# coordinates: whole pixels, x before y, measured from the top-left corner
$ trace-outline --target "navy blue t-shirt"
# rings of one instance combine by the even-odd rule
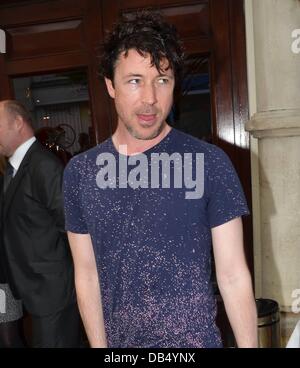
[[[129,159],[126,155],[119,155],[111,139],[72,159],[65,170],[64,186],[66,229],[71,232],[91,235],[97,267],[101,282],[102,301],[107,338],[109,347],[179,347],[183,348],[210,347],[221,347],[220,333],[215,323],[216,311],[216,303],[211,282],[211,229],[248,213],[246,202],[238,177],[229,159],[221,149],[173,129],[160,143],[143,153],[143,159],[148,158],[148,183],[142,180],[141,172],[135,176],[142,184],[120,188],[120,175],[119,168],[120,160]],[[179,154],[170,165],[170,184],[168,188],[151,186],[150,178],[151,168],[155,166],[151,158],[160,153]],[[201,198],[187,199],[186,193],[193,190],[183,185],[196,176],[197,153],[204,157],[203,190]],[[192,177],[184,176],[188,169],[188,161],[182,160],[181,173],[177,161],[187,153],[192,157]],[[182,175],[182,188],[178,187],[172,177],[176,170]],[[103,175],[103,170],[108,170],[108,163],[113,158],[116,164],[110,164],[109,168],[116,171],[115,177],[109,174]],[[107,188],[102,187],[99,181],[101,177],[109,183]],[[162,171],[161,165],[159,179],[166,175],[167,171]],[[128,174],[135,166],[127,166]],[[128,182],[136,175],[132,175]]]

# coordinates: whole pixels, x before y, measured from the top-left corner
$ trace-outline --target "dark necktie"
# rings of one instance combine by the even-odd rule
[[[5,194],[10,183],[13,177],[14,169],[12,165],[11,165],[9,161],[7,161],[7,163],[3,179],[3,193]]]

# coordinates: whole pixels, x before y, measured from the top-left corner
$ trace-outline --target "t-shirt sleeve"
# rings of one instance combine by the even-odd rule
[[[82,166],[80,161],[76,157],[70,161],[64,171],[63,188],[64,201],[65,221],[65,230],[71,232],[81,234],[87,234],[88,230],[86,222],[84,216],[81,198],[82,198],[82,192],[81,183],[80,179],[83,174],[80,168]]]
[[[248,215],[249,211],[243,190],[237,174],[229,158],[220,148],[215,147],[209,154],[206,170],[207,170],[207,178],[206,182],[207,188],[208,205],[207,205],[209,224],[211,228],[221,225],[233,219],[244,215]]]

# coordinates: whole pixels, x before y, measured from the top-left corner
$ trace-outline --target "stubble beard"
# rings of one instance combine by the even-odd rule
[[[163,122],[160,123],[160,124],[156,129],[147,135],[141,134],[135,129],[131,126],[127,124],[125,124],[125,126],[130,135],[136,139],[141,140],[150,140],[154,139],[158,136],[160,135],[160,134],[163,130],[166,124],[164,120]]]

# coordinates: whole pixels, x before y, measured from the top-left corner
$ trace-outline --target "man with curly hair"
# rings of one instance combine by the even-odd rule
[[[91,347],[128,347],[169,348],[222,347],[220,333],[215,323],[216,303],[211,281],[211,243],[213,246],[218,283],[238,346],[243,347],[255,347],[257,343],[256,312],[250,277],[244,254],[241,216],[249,213],[237,176],[228,157],[218,148],[171,128],[166,121],[173,103],[174,89],[179,86],[184,55],[176,30],[155,12],[137,12],[120,20],[105,42],[101,67],[109,95],[114,101],[118,117],[117,129],[111,138],[92,149],[72,159],[65,171],[64,186],[66,225],[75,266],[75,277],[78,302]]]

